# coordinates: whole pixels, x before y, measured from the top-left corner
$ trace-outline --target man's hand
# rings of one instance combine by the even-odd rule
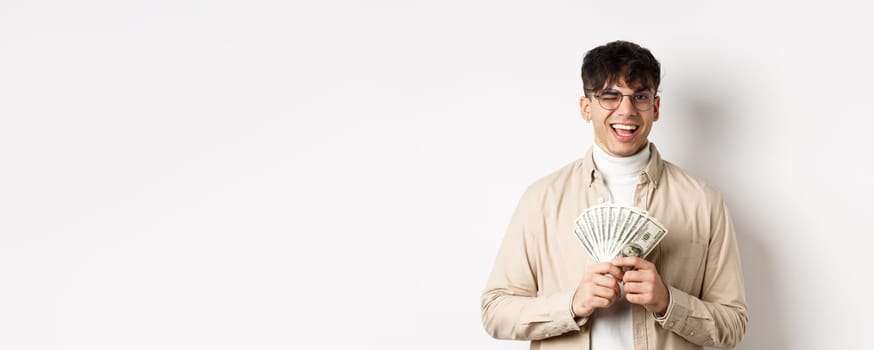
[[[662,281],[654,264],[646,260],[635,257],[625,257],[616,259],[611,263],[615,267],[629,267],[635,269],[630,271],[626,271],[622,279],[624,283],[624,290],[628,302],[640,305],[657,316],[662,317],[667,310],[670,300],[670,298],[668,290]]]
[[[613,304],[613,303],[620,294],[620,290],[618,281],[623,278],[623,273],[621,269],[608,262],[589,265],[575,292],[572,302],[574,317],[588,317],[594,312],[596,308],[606,308]]]

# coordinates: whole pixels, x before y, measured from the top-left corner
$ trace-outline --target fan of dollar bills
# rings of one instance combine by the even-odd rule
[[[652,217],[648,216],[647,212],[634,207],[607,204],[592,207],[584,211],[576,220],[574,233],[596,263],[611,261],[618,257],[633,256],[645,258],[664,237],[667,233],[666,229]]]

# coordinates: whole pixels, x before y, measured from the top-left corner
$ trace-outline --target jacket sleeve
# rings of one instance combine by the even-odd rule
[[[672,302],[671,310],[663,320],[658,320],[661,325],[697,345],[716,347],[734,347],[741,341],[745,333],[748,317],[741,266],[733,226],[727,209],[723,200],[719,198],[711,211],[711,234],[706,257],[704,278],[700,296],[694,296],[674,287],[670,287]]]
[[[574,290],[563,291],[549,295],[539,295],[537,274],[539,262],[538,246],[542,243],[538,237],[544,237],[544,220],[540,207],[541,197],[529,187],[521,199],[512,218],[481,299],[482,318],[484,327],[491,336],[499,339],[538,340],[562,334],[571,331],[578,331],[586,319],[573,319],[571,304]]]

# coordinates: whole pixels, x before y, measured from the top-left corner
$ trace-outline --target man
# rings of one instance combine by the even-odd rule
[[[581,116],[593,127],[595,144],[584,157],[535,182],[524,193],[512,218],[481,300],[483,323],[488,333],[495,338],[530,340],[532,349],[700,349],[704,346],[734,347],[743,337],[748,319],[741,269],[733,226],[724,202],[719,193],[662,158],[655,146],[647,140],[652,127],[659,118],[660,98],[657,94],[660,81],[660,65],[650,51],[631,42],[617,41],[593,49],[586,54],[582,67],[584,95],[580,100]],[[646,258],[627,257],[595,264],[573,233],[576,218],[589,207],[609,202],[644,209],[668,230],[668,234]]]

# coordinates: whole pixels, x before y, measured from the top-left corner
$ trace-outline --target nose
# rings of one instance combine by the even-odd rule
[[[619,105],[614,112],[615,113],[620,116],[633,115],[638,111],[633,104],[632,96],[627,95],[623,95],[620,101]]]

